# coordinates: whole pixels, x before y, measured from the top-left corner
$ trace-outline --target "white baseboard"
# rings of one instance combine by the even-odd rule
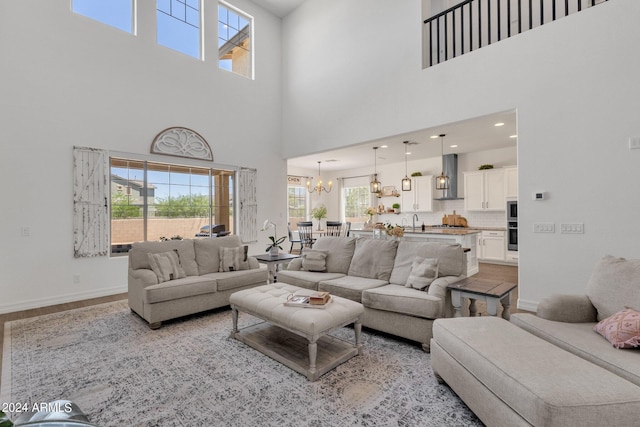
[[[14,303],[4,305],[0,304],[0,314],[3,314],[60,304],[107,296],[128,292],[126,283],[125,285],[83,292],[59,295]]]
[[[524,310],[533,312],[537,312],[537,308],[538,302],[536,301],[532,301],[524,300],[520,298],[518,298],[517,304],[517,308],[521,310]]]

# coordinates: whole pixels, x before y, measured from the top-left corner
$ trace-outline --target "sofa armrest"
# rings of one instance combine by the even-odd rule
[[[429,286],[427,292],[429,295],[436,296],[440,298],[444,301],[447,295],[447,287],[449,284],[457,282],[463,279],[466,276],[444,276],[436,278]]]
[[[537,308],[537,316],[547,320],[571,323],[585,323],[597,321],[597,311],[586,295],[555,294],[540,301]]]
[[[296,258],[290,261],[287,267],[287,270],[295,271],[299,271],[302,270],[302,259],[300,258]]]
[[[251,269],[256,269],[260,268],[260,264],[256,258],[252,257],[248,257],[249,267]]]
[[[156,275],[151,269],[129,269],[128,272],[128,282],[129,288],[135,287],[136,288],[143,289],[150,285],[158,284],[158,279]]]

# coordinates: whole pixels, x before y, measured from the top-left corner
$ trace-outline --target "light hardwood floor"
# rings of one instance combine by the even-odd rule
[[[0,314],[0,380],[1,382],[2,362],[2,354],[4,342],[4,323],[15,320],[27,318],[79,308],[128,298],[127,294],[123,293],[115,295],[104,297],[68,303],[28,310],[5,314]],[[497,280],[502,280],[513,283],[518,283],[518,268],[515,266],[510,266],[481,263],[479,269],[479,273],[474,277]],[[518,292],[517,288],[512,294],[512,300],[511,313],[519,312],[516,307]],[[478,313],[483,316],[487,315],[485,303],[477,302]]]

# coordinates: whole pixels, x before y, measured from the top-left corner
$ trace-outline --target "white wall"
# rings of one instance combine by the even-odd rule
[[[0,126],[2,133],[0,144],[0,180],[4,188],[0,224],[1,247],[0,260],[0,313],[126,291],[127,275],[127,257],[74,259],[72,227],[72,146],[79,145],[139,154],[148,153],[151,142],[157,133],[170,126],[184,126],[198,131],[212,147],[216,163],[258,168],[258,218],[270,217],[284,230],[286,225],[286,164],[280,155],[281,127],[281,21],[249,1],[237,0],[232,3],[255,17],[256,78],[252,81],[217,68],[216,7],[204,8],[209,29],[206,61],[200,61],[155,44],[155,1],[139,1],[139,36],[133,36],[71,12],[69,0],[3,0],[0,4],[0,54],[3,66],[0,82]],[[260,244],[252,246],[251,252],[263,252],[266,236],[260,233]],[[31,227],[31,237],[21,237],[21,227]],[[73,283],[73,275],[79,275],[81,283]]]
[[[309,0],[284,20],[283,34],[284,70],[284,155],[288,157],[321,151],[497,112],[517,109],[520,210],[520,307],[533,309],[540,299],[554,292],[583,293],[593,263],[607,253],[627,257],[639,257],[638,244],[626,226],[634,221],[618,221],[614,218],[631,218],[640,208],[640,199],[635,183],[640,182],[640,150],[628,151],[628,137],[640,135],[637,101],[640,97],[636,71],[640,66],[640,58],[635,53],[640,36],[640,28],[635,21],[640,14],[640,1],[613,0],[426,70],[421,70],[421,13],[419,1],[393,2],[382,0]],[[584,222],[584,235],[532,234],[535,222],[554,222],[558,231],[560,222]],[[547,191],[548,200],[534,203],[530,196],[535,191]]]

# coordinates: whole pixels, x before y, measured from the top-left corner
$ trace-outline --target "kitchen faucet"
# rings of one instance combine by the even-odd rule
[[[416,213],[414,213],[412,219],[412,231],[415,232],[416,228],[416,221],[419,220],[419,219]]]

